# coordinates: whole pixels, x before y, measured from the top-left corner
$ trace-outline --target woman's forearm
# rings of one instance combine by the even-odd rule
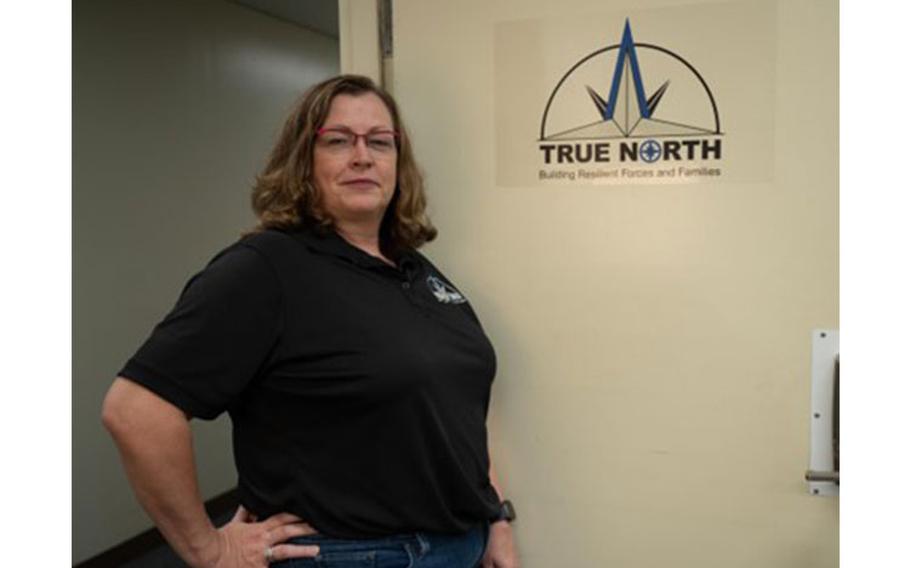
[[[493,461],[491,456],[489,460],[489,476],[490,482],[497,494],[499,498],[500,502],[504,500],[503,493],[500,487],[499,482],[494,466]]]
[[[206,514],[198,487],[192,444],[192,435],[187,418],[182,411],[143,387],[126,379],[118,378],[108,393],[103,407],[103,422],[115,440],[129,480],[140,503],[176,552],[191,566],[206,566],[215,563],[218,553],[217,532]]]

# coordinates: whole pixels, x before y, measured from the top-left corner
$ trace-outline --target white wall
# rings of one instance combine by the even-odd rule
[[[394,89],[427,175],[431,213],[441,235],[428,251],[471,299],[497,348],[500,363],[490,420],[497,465],[520,516],[515,526],[526,568],[565,567],[828,568],[837,565],[838,500],[809,496],[802,477],[808,463],[811,329],[838,327],[837,2],[827,0],[769,1],[776,13],[776,51],[768,53],[777,79],[773,91],[774,149],[767,181],[684,186],[504,187],[495,185],[495,23],[521,19],[554,19],[689,4],[676,1],[589,0],[488,1],[396,0],[394,14]],[[608,29],[603,41],[618,41],[615,29]],[[535,96],[522,89],[515,96]]]
[[[145,1],[81,0],[73,5],[73,500],[73,562],[80,562],[152,526],[130,491],[113,444],[100,423],[100,407],[105,392],[119,368],[147,336],[156,322],[171,308],[186,280],[254,221],[248,205],[250,187],[292,102],[307,86],[338,72],[338,41],[221,0],[149,0]],[[194,423],[202,493],[206,499],[232,488],[236,481],[229,441],[229,422],[224,417],[212,423]]]

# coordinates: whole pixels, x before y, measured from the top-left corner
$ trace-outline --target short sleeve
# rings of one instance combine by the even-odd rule
[[[252,247],[239,243],[222,252],[188,282],[174,308],[154,329],[151,335],[121,371],[120,375],[144,386],[191,415],[205,419],[212,419],[231,406],[241,392],[262,370],[279,339],[281,323],[281,290],[274,269],[265,257]]]

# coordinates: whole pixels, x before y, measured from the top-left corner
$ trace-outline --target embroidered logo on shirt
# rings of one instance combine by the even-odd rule
[[[431,275],[427,277],[427,285],[437,300],[442,303],[455,304],[465,303],[466,301],[463,295],[448,284],[436,276]]]

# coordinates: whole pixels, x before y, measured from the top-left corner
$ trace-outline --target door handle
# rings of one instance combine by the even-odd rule
[[[839,471],[822,471],[806,470],[805,477],[806,481],[815,482],[833,482],[839,485]]]

